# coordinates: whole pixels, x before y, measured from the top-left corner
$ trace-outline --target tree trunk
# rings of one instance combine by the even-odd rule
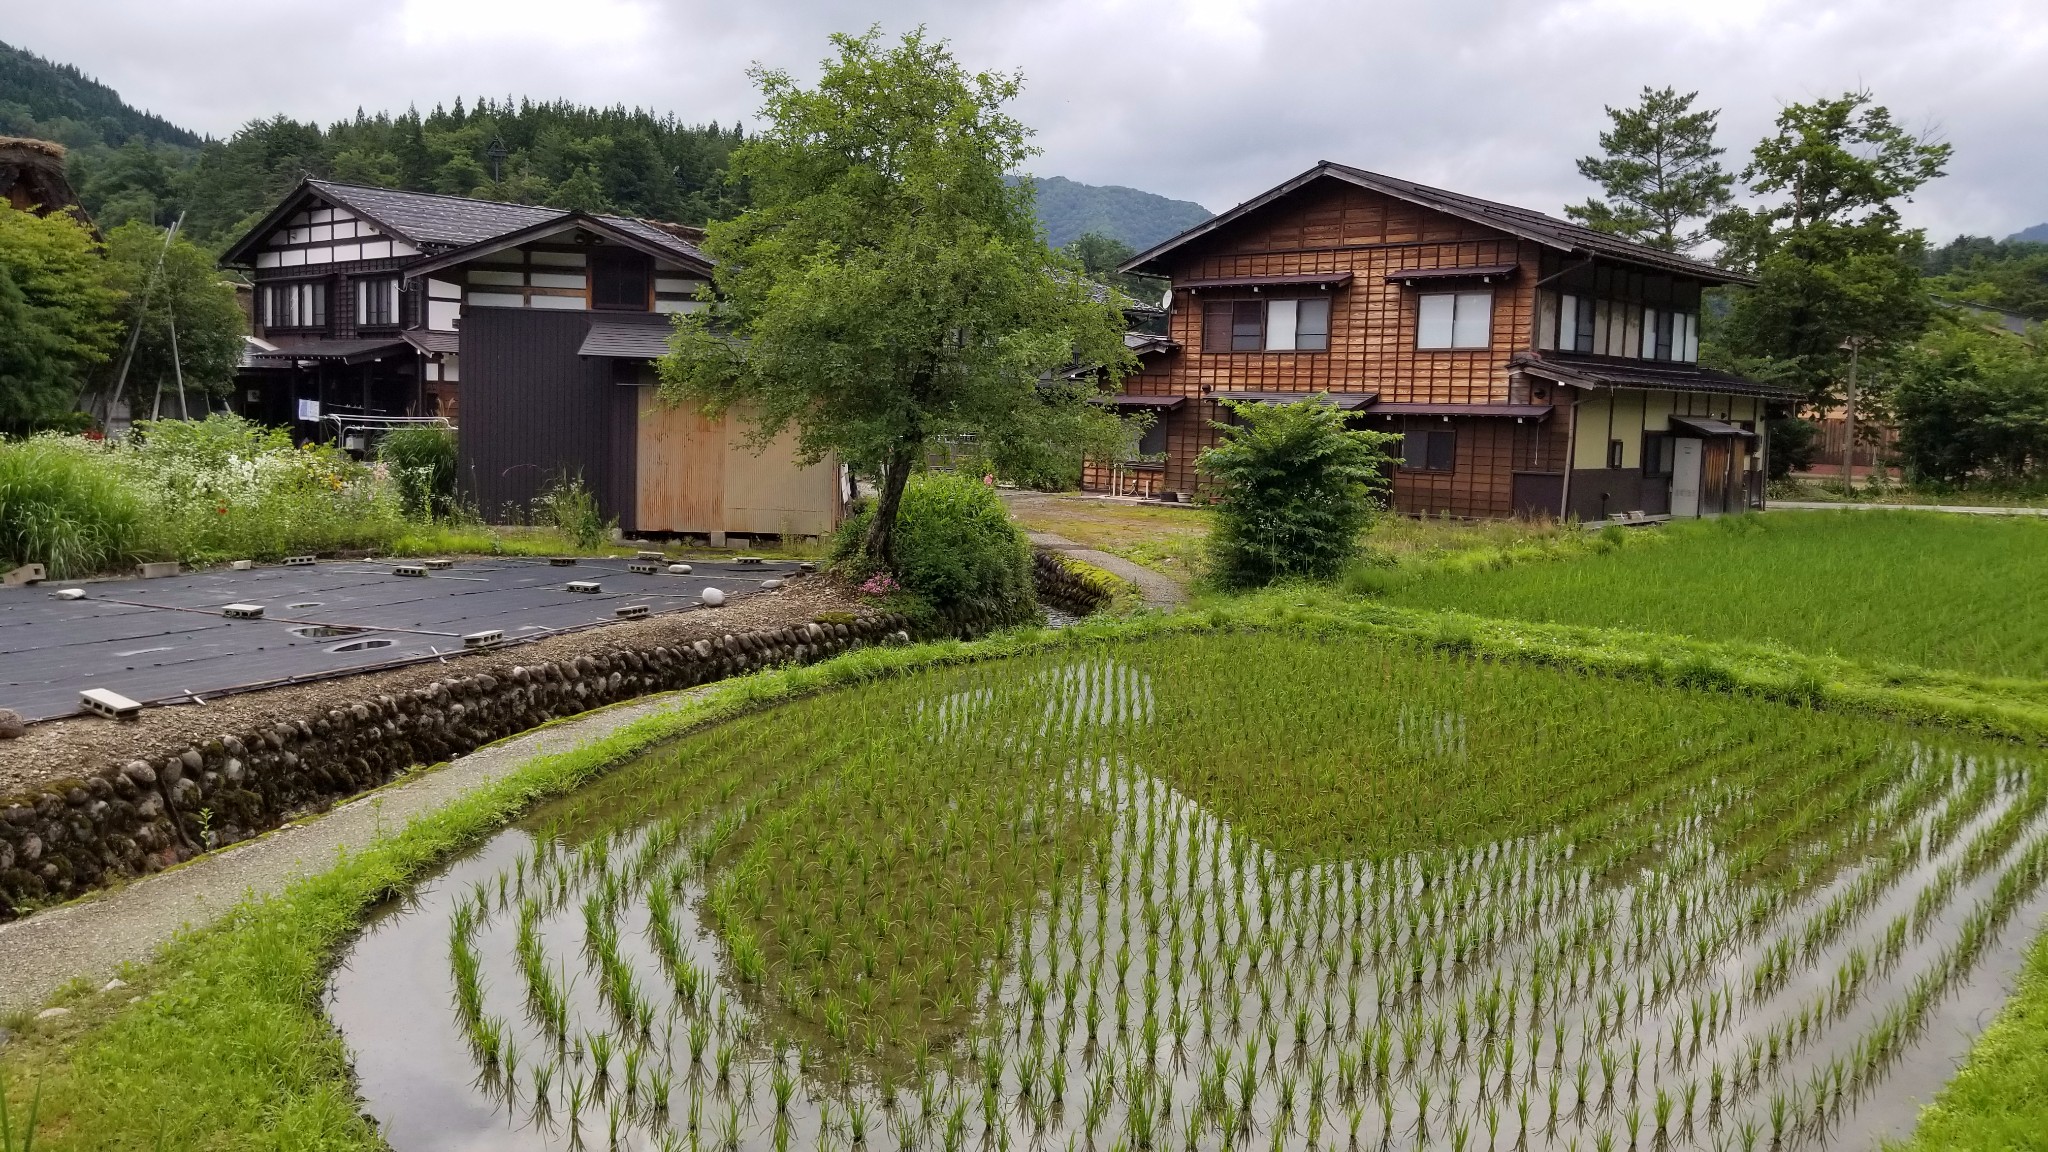
[[[907,479],[915,464],[919,442],[914,439],[900,442],[885,465],[874,516],[870,522],[864,546],[864,553],[871,563],[893,573],[895,569],[895,525]]]

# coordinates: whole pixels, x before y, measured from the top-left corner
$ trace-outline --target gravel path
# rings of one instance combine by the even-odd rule
[[[1821,511],[1847,509],[1922,511],[1986,515],[2048,516],[2048,508],[2026,507],[1925,505],[1812,501],[1792,501],[1770,500],[1767,508],[1774,510],[1798,510]]]
[[[1154,570],[1106,552],[1089,548],[1053,533],[1031,532],[1027,534],[1032,544],[1049,549],[1102,569],[1131,582],[1139,588],[1145,604],[1152,607],[1170,608],[1186,601],[1186,592],[1179,583]]]
[[[204,925],[246,896],[276,894],[295,878],[330,867],[340,850],[361,851],[382,833],[400,830],[412,817],[432,810],[499,778],[536,756],[567,751],[607,736],[627,724],[668,707],[700,688],[644,698],[486,747],[446,765],[357,798],[326,813],[219,852],[206,854],[182,866],[0,927],[0,1014],[39,1007],[69,980],[81,977],[97,985],[116,975],[121,964],[147,961],[183,927]]]

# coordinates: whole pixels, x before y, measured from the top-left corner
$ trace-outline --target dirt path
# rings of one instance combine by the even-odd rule
[[[1170,608],[1186,601],[1186,590],[1177,582],[1153,570],[1101,550],[1089,548],[1052,533],[1030,532],[1028,536],[1033,545],[1049,549],[1104,570],[1131,582],[1139,588],[1145,604],[1150,607]]]
[[[121,964],[147,961],[182,928],[206,924],[248,895],[274,895],[296,878],[330,867],[340,851],[359,851],[383,833],[399,830],[414,816],[436,809],[473,789],[499,779],[535,756],[567,751],[602,738],[705,687],[638,700],[491,745],[436,769],[355,799],[322,815],[124,886],[0,926],[0,1014],[42,1006],[64,984],[79,977],[97,985],[115,976]]]

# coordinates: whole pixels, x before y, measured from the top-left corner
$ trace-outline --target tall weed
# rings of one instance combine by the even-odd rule
[[[10,568],[19,564],[42,563],[56,579],[77,576],[120,566],[135,558],[143,535],[144,506],[130,486],[120,478],[114,453],[81,439],[51,435],[0,445],[0,563]]]

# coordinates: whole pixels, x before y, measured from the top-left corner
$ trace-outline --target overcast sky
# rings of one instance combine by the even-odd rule
[[[195,130],[224,136],[249,119],[281,113],[316,120],[487,94],[648,106],[691,121],[751,119],[759,103],[744,71],[755,61],[814,76],[830,31],[929,26],[972,68],[1022,69],[1028,85],[1016,111],[1038,131],[1037,173],[1141,188],[1222,210],[1325,158],[1552,212],[1589,192],[1572,162],[1595,146],[1604,104],[1628,103],[1644,84],[1700,90],[1702,105],[1724,108],[1721,139],[1736,167],[1782,104],[1867,86],[1904,123],[1956,146],[1949,176],[1924,190],[1909,215],[1939,243],[1960,231],[2004,235],[2048,218],[2048,2],[2033,0],[1423,0],[1400,4],[1363,0],[1003,0],[830,3],[826,0],[356,0],[346,4],[234,0],[9,0],[0,7],[0,40],[82,68],[138,104]]]

